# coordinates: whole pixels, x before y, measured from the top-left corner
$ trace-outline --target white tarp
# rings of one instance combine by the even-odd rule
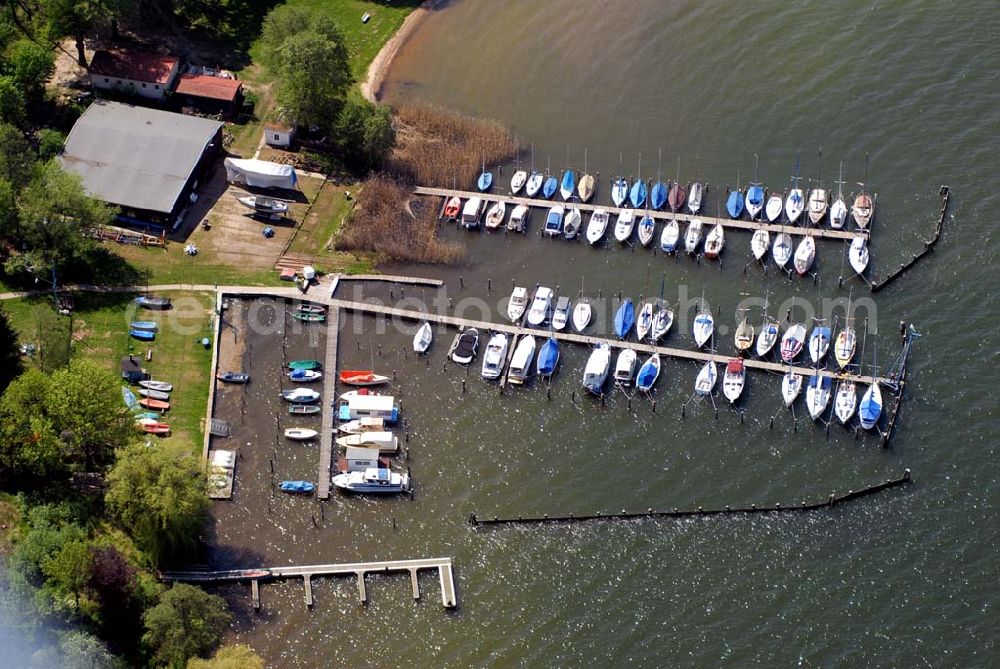
[[[244,183],[250,187],[295,189],[297,182],[297,176],[292,166],[254,159],[246,159],[226,158],[224,162],[227,173],[227,181],[235,183]]]

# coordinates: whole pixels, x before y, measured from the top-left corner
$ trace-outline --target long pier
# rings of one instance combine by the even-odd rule
[[[321,500],[329,500],[331,483],[331,468],[333,448],[333,439],[336,407],[329,401],[322,401],[322,410],[320,442],[320,453],[317,477],[317,497]],[[327,341],[324,361],[323,392],[323,398],[330,398],[335,396],[337,373],[337,359],[339,335],[339,324],[340,310],[336,308],[328,309],[327,326]]]
[[[452,557],[439,558],[298,566],[252,568],[220,571],[172,571],[161,574],[164,581],[209,584],[217,584],[250,581],[255,608],[259,608],[259,582],[291,578],[303,578],[306,606],[313,607],[312,578],[322,576],[353,575],[357,578],[358,596],[361,603],[367,603],[366,573],[388,573],[405,571],[410,574],[412,595],[415,600],[420,599],[418,571],[436,568],[438,572],[442,605],[446,608],[456,608],[458,601],[454,578]]]
[[[376,304],[335,299],[330,299],[327,303],[333,308],[362,313],[395,317],[411,320],[424,320],[457,327],[473,327],[484,333],[491,330],[518,336],[525,334],[540,336],[552,336],[557,340],[590,346],[605,343],[614,348],[630,348],[639,353],[658,353],[664,356],[702,362],[712,361],[718,363],[725,363],[733,359],[736,355],[721,355],[698,350],[690,350],[567,332],[548,331],[510,324],[482,321],[411,309],[405,309]],[[817,373],[835,379],[847,378],[866,385],[873,382],[886,383],[891,379],[797,366],[754,359],[744,359],[745,367],[784,374],[790,369],[807,377]]]
[[[474,526],[561,524],[596,521],[625,520],[644,518],[665,518],[678,519],[694,517],[797,513],[829,509],[842,504],[860,499],[892,488],[904,486],[912,482],[910,469],[906,469],[900,477],[838,495],[833,493],[825,500],[809,503],[784,505],[777,503],[771,506],[759,506],[752,504],[748,507],[733,507],[727,506],[721,509],[704,509],[700,507],[684,510],[657,510],[649,509],[637,512],[600,513],[578,515],[572,514],[560,516],[506,517],[479,518],[475,513],[471,514],[468,522]]]
[[[866,230],[852,230],[777,224],[766,222],[724,218],[679,212],[669,212],[638,208],[634,210],[638,216],[649,216],[658,220],[670,220],[687,221],[698,219],[709,225],[721,224],[725,228],[741,229],[752,232],[762,228],[774,234],[784,232],[794,236],[811,235],[818,239],[852,240],[857,237],[868,238],[870,233]],[[558,204],[565,206],[578,208],[582,211],[605,210],[614,218],[622,209],[633,209],[629,207],[617,207],[610,205],[581,203],[577,201],[564,202],[560,201],[504,195],[491,192],[487,193],[419,186],[415,188],[416,195],[446,198],[457,196],[464,199],[476,196],[485,202],[501,201],[513,205],[523,205],[548,209]],[[613,219],[608,226],[613,228]],[[808,216],[805,211],[801,216]]]
[[[938,218],[932,236],[924,242],[923,250],[912,256],[910,260],[902,264],[894,271],[882,279],[871,282],[870,287],[872,292],[880,291],[915,265],[924,257],[931,253],[939,240],[942,232],[950,197],[950,186],[942,185],[938,191],[941,198],[941,205]]]

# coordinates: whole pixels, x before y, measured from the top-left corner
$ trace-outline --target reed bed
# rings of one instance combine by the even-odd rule
[[[473,189],[484,160],[488,167],[516,157],[519,147],[518,142],[508,129],[497,121],[478,119],[425,103],[406,103],[395,109],[397,144],[386,165],[386,170],[395,177],[408,183],[436,187],[457,187],[461,189]]]
[[[383,173],[372,175],[363,183],[354,208],[337,241],[338,249],[371,252],[399,261],[444,264],[456,264],[465,257],[464,249],[460,244],[445,242],[437,238],[437,213],[430,202],[413,196],[410,188],[391,176]]]

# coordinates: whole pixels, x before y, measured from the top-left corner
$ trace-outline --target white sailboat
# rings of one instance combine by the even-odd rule
[[[714,331],[714,319],[710,311],[705,309],[703,299],[702,304],[702,310],[698,312],[694,320],[693,329],[694,338],[697,346],[702,347],[709,341]]]
[[[590,323],[592,316],[592,308],[590,303],[585,301],[580,301],[575,305],[572,316],[572,321],[574,329],[578,332],[583,332]]]
[[[660,243],[661,250],[665,253],[672,253],[676,250],[680,235],[680,227],[677,219],[670,219],[664,226],[661,232]]]
[[[805,275],[812,266],[815,258],[815,241],[812,235],[810,234],[804,236],[796,249],[794,257],[794,266],[797,273],[801,276]]]
[[[654,317],[655,304],[651,301],[646,301],[641,305],[635,326],[638,340],[641,341],[648,336],[652,328]]]
[[[786,407],[790,407],[801,392],[803,385],[803,376],[797,373],[793,372],[791,366],[789,366],[789,371],[784,374],[782,381],[782,397]]]
[[[499,228],[503,222],[506,214],[506,203],[501,200],[492,205],[487,212],[485,222],[485,228],[488,230],[495,230]]]
[[[643,247],[648,247],[655,234],[655,219],[649,216],[644,216],[640,221],[638,225],[638,238]]]
[[[708,360],[704,365],[699,372],[695,384],[695,393],[702,396],[709,395],[713,390],[717,380],[718,371],[714,362]]]
[[[849,262],[857,274],[862,275],[867,267],[869,260],[869,254],[866,237],[858,236],[853,239],[849,249]]]
[[[724,228],[721,223],[717,223],[709,232],[705,240],[704,249],[705,256],[711,259],[718,258],[724,246],[725,242]]]
[[[414,336],[413,343],[413,348],[416,353],[425,353],[429,348],[432,342],[433,336],[433,331],[430,323],[425,321],[420,326]]]
[[[840,163],[840,175],[837,181],[838,189],[837,197],[830,207],[830,224],[833,229],[843,229],[848,213],[848,209],[842,191],[842,187],[844,183],[842,180],[842,160]]]
[[[528,176],[526,171],[522,169],[518,169],[512,176],[511,181],[511,191],[513,195],[517,195],[521,189],[525,186]]]
[[[573,206],[566,214],[563,225],[564,235],[567,240],[571,240],[577,237],[580,230],[582,221],[582,214],[579,208]]]
[[[831,381],[829,377],[820,375],[818,372],[809,379],[806,391],[806,403],[811,417],[815,420],[820,418],[828,405],[831,397]]]
[[[751,241],[751,248],[754,258],[759,261],[763,261],[770,247],[770,235],[767,229],[759,229],[754,232]]]
[[[655,345],[670,329],[674,321],[674,312],[664,304],[661,304],[654,315],[652,327],[650,333],[650,338]]]
[[[775,237],[774,243],[772,247],[772,255],[775,262],[779,268],[784,269],[791,258],[793,251],[791,235],[785,232],[779,232]]]
[[[870,430],[875,427],[881,414],[882,407],[883,403],[881,391],[877,381],[869,386],[864,395],[859,406],[859,418],[863,429]]]
[[[839,421],[845,425],[853,416],[857,407],[857,399],[856,384],[853,380],[847,379],[843,379],[838,382],[835,401],[835,413]]]
[[[776,193],[774,193],[769,196],[765,206],[765,214],[769,222],[773,223],[778,220],[781,214],[783,205],[783,199],[781,195]]]
[[[685,251],[690,254],[695,254],[702,238],[704,222],[699,219],[692,219],[689,223],[685,236]]]

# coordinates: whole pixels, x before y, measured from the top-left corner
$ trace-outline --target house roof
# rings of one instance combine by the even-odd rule
[[[93,103],[78,120],[67,138],[64,151],[59,159],[64,168],[80,175],[86,191],[97,198],[119,206],[165,213],[170,213],[206,148],[223,125],[217,121],[103,100]]]
[[[237,79],[231,79],[206,75],[184,74],[180,75],[175,93],[230,102],[234,101],[242,86],[242,82]]]
[[[180,60],[174,56],[167,56],[146,52],[123,50],[99,50],[94,53],[89,69],[90,73],[136,81],[166,85],[169,81],[171,72]]]

